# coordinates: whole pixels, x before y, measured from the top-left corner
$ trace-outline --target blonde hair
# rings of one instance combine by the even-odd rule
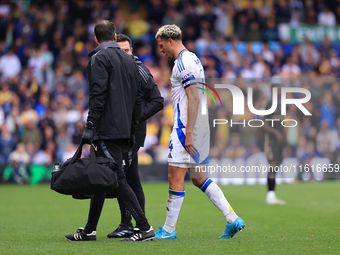
[[[158,30],[155,36],[156,39],[160,38],[163,39],[168,39],[170,38],[174,40],[181,40],[182,36],[182,33],[180,28],[176,25],[164,25]]]

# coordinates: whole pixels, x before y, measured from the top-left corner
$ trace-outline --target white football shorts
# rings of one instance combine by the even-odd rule
[[[185,168],[194,167],[198,165],[201,165],[209,163],[210,138],[210,131],[209,126],[208,128],[194,129],[194,144],[198,151],[198,153],[193,157],[189,155],[185,148],[186,130],[185,128],[173,128],[172,132],[170,136],[169,149],[168,159],[169,165]]]

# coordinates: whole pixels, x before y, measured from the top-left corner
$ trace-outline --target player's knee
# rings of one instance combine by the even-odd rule
[[[169,173],[168,176],[168,180],[170,184],[176,182],[180,181],[179,180],[179,179],[176,175],[172,174]]]

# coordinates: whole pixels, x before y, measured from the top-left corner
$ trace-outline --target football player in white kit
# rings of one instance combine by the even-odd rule
[[[177,237],[175,229],[176,224],[185,195],[184,180],[188,170],[193,184],[204,192],[215,206],[218,207],[226,218],[227,222],[224,234],[219,238],[231,238],[239,231],[245,227],[244,221],[236,214],[225,197],[222,191],[217,184],[207,177],[206,173],[202,171],[197,171],[196,166],[209,163],[209,140],[210,136],[208,118],[206,107],[206,94],[203,89],[204,87],[204,70],[200,61],[194,53],[188,51],[182,43],[182,37],[180,28],[175,25],[165,25],[159,29],[155,37],[161,50],[169,59],[176,58],[171,77],[171,94],[174,113],[174,126],[170,138],[168,159],[169,165],[168,171],[169,191],[167,205],[167,215],[165,223],[155,234],[155,238],[162,239],[173,239]],[[205,104],[202,109],[201,104]]]

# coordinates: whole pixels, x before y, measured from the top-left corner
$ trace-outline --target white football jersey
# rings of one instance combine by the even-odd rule
[[[186,48],[179,53],[177,58],[175,61],[170,80],[171,84],[171,95],[173,107],[174,115],[173,114],[174,122],[174,128],[186,128],[187,122],[188,98],[186,94],[185,90],[188,86],[193,85],[197,86],[199,88],[198,91],[200,102],[196,121],[195,128],[209,128],[207,102],[207,93],[203,89],[207,89],[204,85],[198,82],[205,83],[204,71],[203,67],[199,59],[193,52],[189,52]],[[204,108],[207,109],[202,113],[202,111]]]

